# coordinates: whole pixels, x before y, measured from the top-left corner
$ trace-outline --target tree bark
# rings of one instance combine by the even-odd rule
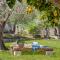
[[[0,22],[0,50],[7,50],[7,48],[5,46],[3,39],[3,26]]]
[[[54,32],[56,37],[57,35],[57,29],[55,27],[55,31]]]
[[[59,35],[58,33],[60,39],[60,27],[58,27]]]
[[[49,38],[49,29],[48,28],[44,29],[46,30],[46,38]]]

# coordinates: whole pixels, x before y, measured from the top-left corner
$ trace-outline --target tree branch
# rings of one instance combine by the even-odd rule
[[[5,19],[3,23],[3,27],[5,27],[5,25],[11,15],[13,11],[13,10],[9,13],[8,14],[8,15],[6,19]]]

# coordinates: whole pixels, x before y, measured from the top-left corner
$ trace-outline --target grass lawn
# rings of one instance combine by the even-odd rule
[[[32,54],[25,55],[27,54],[17,56],[13,56],[12,53],[11,55],[9,51],[0,51],[0,60],[60,60],[60,41],[59,40],[33,40],[36,41],[40,43],[40,44],[49,46],[54,48],[55,54],[50,56],[40,54],[36,54],[30,55]],[[33,41],[25,41],[25,43],[32,43],[34,41],[32,40]],[[10,43],[6,43],[6,46],[10,46],[12,44]]]

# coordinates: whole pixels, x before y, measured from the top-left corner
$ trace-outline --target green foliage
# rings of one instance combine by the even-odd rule
[[[37,9],[42,10],[44,9],[45,11],[45,9],[50,7],[51,3],[49,2],[50,3],[46,3],[46,0],[27,0],[28,4],[35,6]]]
[[[10,16],[10,21],[11,21],[11,23],[13,23],[14,24],[14,21],[16,21],[16,23],[18,25],[20,24],[21,27],[25,29],[28,28],[28,29],[33,28],[33,26],[35,26],[35,22],[33,21],[35,18],[36,17],[35,10],[33,9],[33,12],[29,14],[27,14],[26,9],[28,6],[26,3],[23,4],[19,2],[17,3],[17,1],[14,7],[14,11],[13,11],[13,14]],[[17,8],[20,8],[18,9],[19,12],[16,11],[17,10]],[[13,21],[13,20],[15,20]]]
[[[47,3],[46,0],[27,0],[28,4],[35,6],[35,8],[37,8],[42,14],[40,16],[40,20],[43,19],[41,20],[45,20],[47,16],[48,20],[47,19],[44,23],[46,23],[48,26],[50,22],[50,26],[58,26],[60,14],[59,16],[60,9],[57,7],[55,7],[55,5],[49,1]],[[53,16],[55,15],[53,14],[56,9],[57,13],[57,16]],[[55,20],[56,18],[57,22],[56,24]],[[44,13],[44,11],[45,11],[45,12]],[[47,15],[46,16],[46,14],[47,14]],[[49,23],[48,24],[48,22],[49,22]],[[44,25],[45,25],[46,24],[44,24]]]
[[[38,26],[33,27],[35,28],[30,29],[29,33],[30,31],[30,34],[39,34],[40,30]]]
[[[6,0],[9,7],[11,8],[15,5],[15,1],[17,0]]]
[[[17,0],[20,2],[22,2],[22,0]]]

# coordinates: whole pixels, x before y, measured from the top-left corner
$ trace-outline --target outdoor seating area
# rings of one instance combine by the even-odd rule
[[[33,52],[37,52],[37,50],[40,54],[41,52],[45,55],[49,55],[53,54],[53,50],[54,52],[53,48],[52,48],[48,46],[39,45],[38,42],[34,42],[31,44],[24,44],[26,43],[22,44],[24,43],[16,44],[14,46],[10,46],[12,47],[10,48],[12,53],[14,54],[12,55],[16,55],[16,54],[18,51],[23,52],[29,52],[27,51]]]
[[[0,60],[60,60],[60,0],[0,0]]]

